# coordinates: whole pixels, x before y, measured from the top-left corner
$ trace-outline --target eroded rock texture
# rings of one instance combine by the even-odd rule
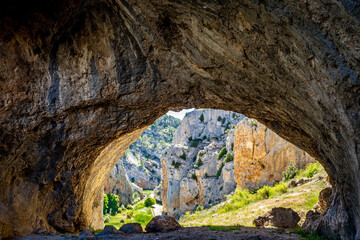
[[[44,228],[72,232],[102,225],[91,220],[101,209],[102,185],[119,157],[144,129],[169,109],[180,109],[186,107],[206,107],[236,111],[258,120],[320,161],[328,172],[334,188],[332,206],[316,227],[330,235],[347,239],[360,238],[360,183],[359,179],[360,137],[360,78],[360,23],[359,2],[347,0],[279,1],[233,0],[218,1],[122,0],[100,0],[76,1],[72,0],[30,1],[15,0],[0,2],[0,204],[0,235],[5,236],[24,235]]]
[[[252,119],[245,118],[239,123],[237,125],[234,136],[234,161],[235,167],[234,172],[237,185],[244,189],[255,189],[264,185],[270,185],[277,181],[281,181],[283,178],[283,173],[289,167],[290,163],[294,164],[298,169],[303,169],[308,164],[316,161],[302,150],[278,136],[272,131],[265,126]]]

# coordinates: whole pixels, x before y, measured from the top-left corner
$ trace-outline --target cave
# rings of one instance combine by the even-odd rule
[[[331,210],[313,225],[315,230],[320,230],[335,238],[348,239],[360,239],[360,97],[360,5],[357,1],[343,0],[322,1],[234,0],[219,1],[189,0],[180,1],[160,0],[144,1],[138,0],[32,1],[14,0],[0,3],[0,217],[0,235],[6,237],[26,235],[43,228],[52,228],[60,232],[77,232],[91,225],[95,227],[102,223],[100,214],[103,183],[118,159],[132,142],[154,121],[169,110],[178,110],[186,108],[211,108],[235,111],[256,119],[318,160],[328,173],[334,190]]]

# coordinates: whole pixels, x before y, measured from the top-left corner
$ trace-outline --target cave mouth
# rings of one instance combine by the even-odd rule
[[[102,210],[103,184],[118,159],[146,128],[167,111],[194,107],[231,110],[255,119],[303,150],[320,162],[328,174],[333,190],[330,210],[316,218],[312,228],[335,238],[360,239],[360,223],[359,138],[360,134],[359,67],[360,29],[358,5],[356,1],[336,0],[329,2],[298,0],[300,1],[168,1],[164,0],[80,1],[72,0],[24,3],[20,0],[0,2],[0,53],[0,235],[5,237],[20,236],[47,229],[63,232],[77,232],[90,226],[97,226],[104,223],[98,213]]]
[[[177,112],[170,111],[159,118],[141,134],[139,138],[131,145],[119,159],[105,183],[104,192],[104,223],[118,228],[127,223],[140,223],[144,229],[153,217],[160,215],[176,216],[182,226],[202,226],[211,229],[237,230],[241,226],[253,227],[253,220],[264,213],[280,206],[295,209],[301,217],[299,217],[300,225],[304,223],[307,210],[313,209],[321,190],[329,185],[326,181],[326,172],[317,161],[303,151],[280,137],[256,120],[234,112],[210,109],[187,109]],[[243,210],[251,203],[261,207],[255,211],[247,212]],[[227,212],[237,216],[226,221],[224,217]],[[213,219],[208,219],[203,215],[209,215],[209,211]],[[328,209],[320,209],[322,213]]]

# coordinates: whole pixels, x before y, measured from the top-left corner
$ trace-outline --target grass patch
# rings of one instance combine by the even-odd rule
[[[273,187],[265,186],[261,188],[259,188],[256,192],[252,193],[251,193],[247,190],[239,190],[231,197],[229,202],[219,209],[219,212],[222,213],[228,212],[248,205],[251,203],[279,195],[285,193],[288,189],[287,185],[283,182],[281,182]]]
[[[301,236],[301,240],[324,240],[327,239],[320,236],[320,235],[315,232],[311,233],[308,233],[304,231],[304,230],[300,228],[297,228],[293,230],[290,232],[297,234]]]

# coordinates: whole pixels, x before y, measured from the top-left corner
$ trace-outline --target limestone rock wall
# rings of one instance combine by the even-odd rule
[[[111,193],[115,194],[119,196],[119,204],[125,206],[132,203],[134,199],[133,196],[136,191],[140,197],[141,196],[143,195],[142,189],[129,181],[126,171],[122,162],[120,160],[115,166],[111,173],[109,177],[106,181],[104,185],[104,194]]]
[[[269,185],[276,181],[280,181],[283,177],[283,173],[288,167],[291,162],[296,165],[299,169],[302,168],[309,163],[316,161],[304,151],[300,149],[278,136],[271,130],[254,119],[244,118],[237,126],[235,131],[234,150],[235,178],[238,186],[244,189],[253,189],[265,185]]]
[[[228,129],[234,125],[245,116],[233,112],[207,109],[205,110],[196,110],[189,113],[184,118],[174,137],[174,144],[164,150],[161,160],[162,162],[162,196],[163,210],[171,215],[179,215],[189,211],[193,211],[200,205],[208,207],[224,200],[224,196],[234,191],[236,187],[236,183],[234,179],[234,162],[224,162],[225,154],[219,161],[217,158],[220,151],[224,146],[232,154],[232,150],[234,137],[234,129]]]
[[[73,0],[35,1],[0,1],[0,213],[0,234],[4,237],[28,234],[43,229],[53,229],[63,232],[77,232],[89,226],[100,208],[103,185],[119,158],[147,127],[167,111],[188,108],[212,108],[238,112],[257,119],[278,134],[318,159],[328,172],[334,191],[334,200],[328,213],[322,216],[316,230],[323,230],[332,236],[350,240],[360,236],[360,183],[359,179],[360,153],[359,95],[360,73],[360,17],[358,1],[342,0],[255,1],[251,0],[229,1],[207,1],[131,0],[113,1],[101,0],[77,1]]]

